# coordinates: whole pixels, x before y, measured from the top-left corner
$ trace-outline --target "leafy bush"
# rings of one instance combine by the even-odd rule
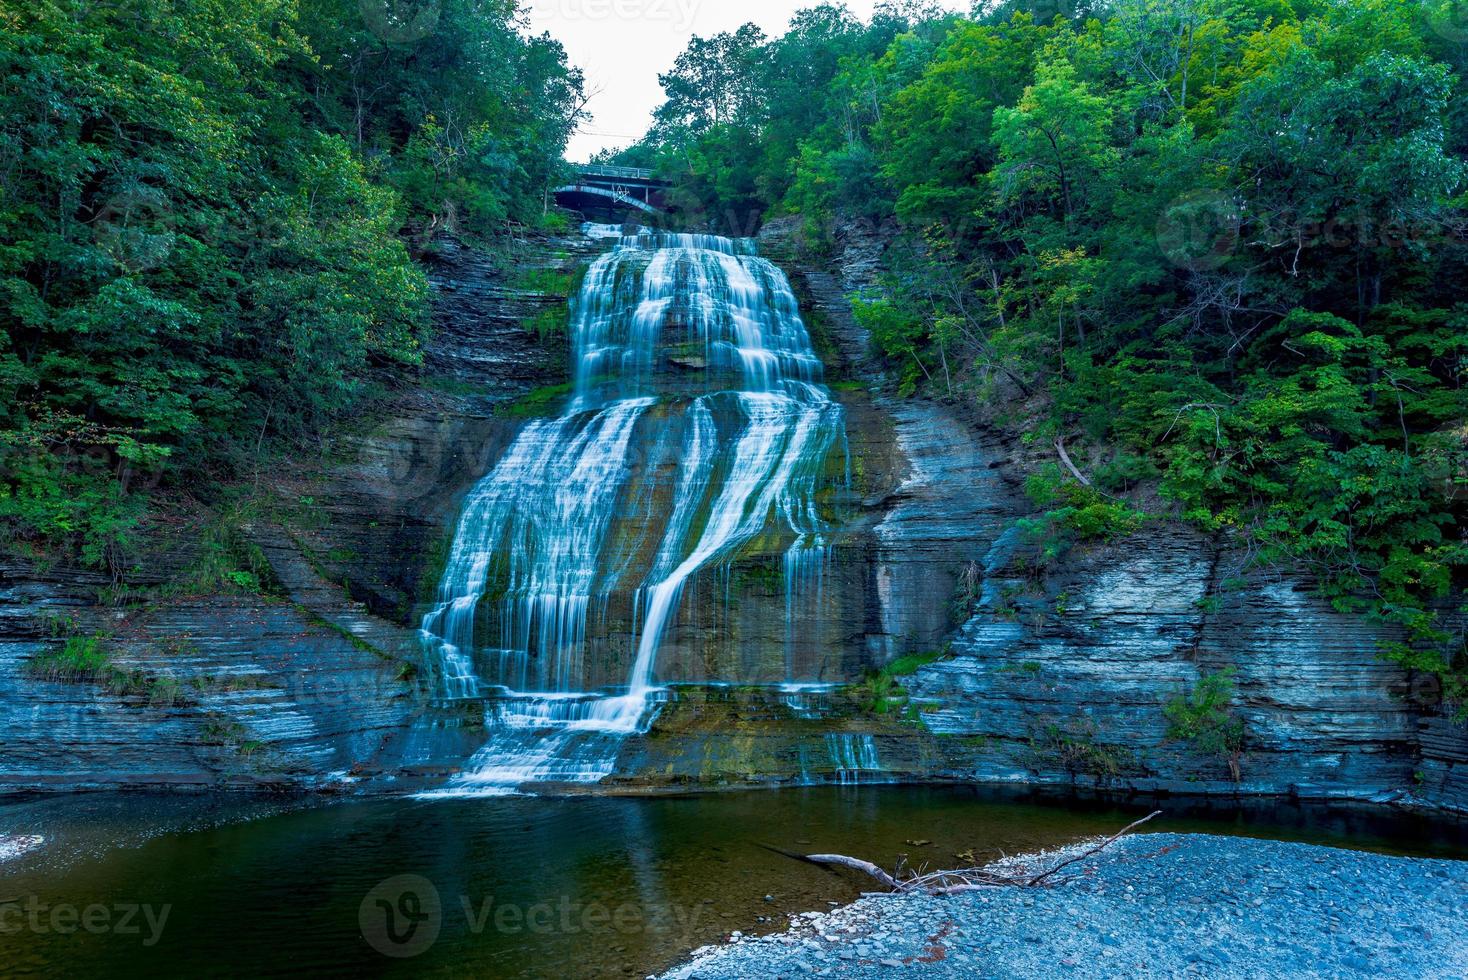
[[[1026,537],[1040,547],[1039,564],[1044,565],[1058,558],[1079,542],[1112,540],[1134,533],[1141,525],[1144,516],[1125,502],[1107,498],[1097,489],[1061,477],[1058,467],[1052,464],[1028,478],[1026,490],[1033,503],[1046,511],[1037,517],[1021,519],[1018,523]]]
[[[1194,687],[1168,701],[1163,709],[1168,722],[1167,738],[1188,742],[1199,752],[1225,760],[1235,783],[1241,778],[1241,761],[1245,740],[1245,725],[1232,712],[1235,670],[1227,668],[1217,673],[1202,676]]]

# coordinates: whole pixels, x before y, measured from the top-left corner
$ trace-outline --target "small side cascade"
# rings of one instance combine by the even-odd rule
[[[828,733],[825,737],[828,754],[836,772],[836,781],[843,785],[853,785],[866,781],[870,774],[883,772],[873,737],[868,734]]]
[[[811,544],[799,539],[784,555],[783,570],[785,617],[785,652],[787,681],[793,680],[796,647],[801,623],[821,614],[824,605],[826,580],[832,556],[832,547],[820,539]]]
[[[596,782],[610,774],[624,740],[649,728],[660,705],[657,657],[695,576],[727,566],[747,543],[775,535],[786,540],[786,634],[806,609],[819,610],[832,533],[817,504],[836,453],[845,453],[844,413],[822,382],[822,371],[787,278],[746,240],[645,231],[626,236],[612,226],[591,226],[588,235],[616,243],[591,264],[572,309],[573,393],[563,416],[530,422],[465,502],[435,601],[420,629],[438,695],[451,701],[486,697],[487,742],[452,785],[434,795],[498,795],[532,783]],[[590,690],[587,679],[605,665],[588,663],[588,637],[613,603],[631,603],[621,621],[634,623],[625,687]]]

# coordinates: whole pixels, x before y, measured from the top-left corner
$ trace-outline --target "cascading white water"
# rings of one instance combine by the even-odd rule
[[[786,277],[747,242],[709,236],[644,233],[623,237],[591,265],[573,308],[574,395],[564,417],[531,423],[466,500],[436,602],[421,627],[443,697],[463,700],[500,689],[487,710],[488,741],[456,782],[436,795],[494,794],[537,782],[591,782],[609,775],[622,740],[649,725],[657,705],[657,657],[689,582],[703,570],[729,563],[744,545],[773,527],[791,539],[786,565],[795,584],[819,579],[831,536],[815,502],[830,455],[844,444],[844,413],[821,383],[821,369]],[[625,687],[609,692],[585,691],[588,624],[616,595],[629,596],[637,634]],[[648,502],[648,476],[634,450],[676,438],[668,506]],[[645,520],[626,520],[640,499]],[[498,623],[497,639],[486,642],[487,622]],[[795,597],[787,593],[787,615],[794,615]]]
[[[873,736],[866,734],[828,733],[825,737],[829,757],[836,771],[837,782],[844,785],[856,784],[863,780],[863,773],[878,773],[882,770]]]

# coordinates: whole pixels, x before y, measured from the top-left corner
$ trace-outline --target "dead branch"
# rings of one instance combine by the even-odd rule
[[[1072,461],[1066,449],[1063,438],[1056,438],[1055,445],[1061,461],[1074,477],[1085,486],[1091,487],[1093,482],[1079,470]]]
[[[902,878],[905,859],[894,876],[871,862],[843,855],[831,854],[804,855],[785,851],[770,845],[763,845],[768,849],[795,859],[826,866],[842,867],[868,875],[895,893],[924,892],[931,895],[947,895],[989,888],[1030,888],[1065,883],[1075,878],[1054,879],[1058,872],[1094,856],[1139,827],[1160,815],[1162,811],[1156,811],[1130,824],[1099,843],[1038,873],[1001,871],[993,867],[946,870],[923,873],[911,872],[907,878]]]
[[[1081,472],[1074,463],[1069,455],[1064,442],[1064,437],[1056,438],[1055,444],[1060,460],[1071,474],[1083,485],[1110,499],[1115,500],[1119,499],[1095,486],[1092,481]]]
[[[1028,884],[1032,887],[1036,886],[1062,869],[1083,860],[1096,854],[1138,827],[1161,815],[1161,811],[1155,811],[1150,814],[1132,823],[1111,837],[1091,848],[1058,864],[1030,880]]]

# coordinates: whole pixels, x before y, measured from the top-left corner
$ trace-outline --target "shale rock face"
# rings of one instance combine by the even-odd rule
[[[1238,558],[1186,528],[1157,521],[1130,539],[1075,551],[1038,579],[1021,571],[1032,548],[1014,525],[1031,510],[1022,492],[1026,453],[1004,434],[976,422],[961,406],[894,397],[874,364],[845,297],[872,282],[881,243],[859,236],[833,270],[802,262],[773,226],[761,248],[789,271],[846,415],[851,487],[832,503],[845,515],[808,629],[785,630],[786,592],[776,548],[750,547],[727,574],[694,580],[660,661],[660,681],[677,683],[650,732],[629,739],[605,788],[941,779],[1059,783],[1167,791],[1410,799],[1468,808],[1468,736],[1431,706],[1434,693],[1377,657],[1377,628],[1330,611],[1303,581],[1255,575],[1233,588]],[[483,704],[433,704],[423,681],[418,627],[465,495],[496,464],[523,424],[521,408],[567,382],[564,339],[532,325],[565,307],[566,291],[513,283],[562,281],[598,247],[579,238],[526,244],[516,270],[498,271],[484,256],[445,240],[430,261],[438,302],[423,384],[395,396],[325,456],[276,478],[282,496],[300,503],[290,518],[245,529],[270,565],[283,597],[183,597],[123,610],[95,602],[104,581],[75,570],[0,566],[0,790],[136,786],[353,788],[397,792],[450,775],[483,744]],[[1210,675],[1232,668],[1244,747],[1234,760],[1169,737],[1165,705]],[[127,682],[40,680],[27,663],[62,644],[61,635],[105,635],[113,666]],[[879,714],[863,676],[902,656],[948,653],[902,679],[897,707]],[[185,525],[132,585],[158,585],[192,558],[199,529]],[[810,667],[816,690],[747,686],[778,678],[787,658]],[[608,624],[608,650],[627,649],[632,624]],[[600,677],[622,679],[627,664],[608,656]],[[692,362],[675,365],[696,378],[704,369]]]
[[[283,526],[261,522],[242,529],[267,560],[284,597],[216,596],[160,598],[143,605],[99,605],[96,597],[112,583],[80,570],[8,564],[0,572],[0,791],[174,786],[347,788],[375,775],[394,775],[399,790],[457,765],[477,747],[476,720],[457,711],[430,711],[416,678],[420,657],[413,610],[436,583],[435,557],[450,532],[463,494],[487,469],[520,424],[503,410],[536,389],[565,381],[565,359],[554,334],[541,336],[527,324],[546,310],[564,308],[567,294],[514,287],[515,272],[498,271],[484,256],[443,239],[430,258],[437,330],[426,352],[426,384],[397,396],[358,430],[342,437],[319,460],[304,461],[273,477],[292,514]],[[185,522],[156,541],[126,585],[145,590],[162,586],[196,556],[202,528]],[[31,664],[72,637],[99,637],[110,661],[103,677],[44,680]],[[522,243],[517,272],[571,273],[586,242],[579,238]]]
[[[330,625],[300,606],[243,597],[175,600],[154,608],[124,612],[94,607],[93,583],[82,572],[38,574],[34,569],[10,566],[0,571],[0,589],[6,616],[0,644],[0,728],[7,750],[0,754],[0,788],[57,790],[94,788],[319,785],[354,771],[361,775],[411,717],[411,690],[399,678],[402,662]],[[51,633],[55,622],[65,622],[68,632],[106,636],[107,673],[93,678],[53,680],[35,675],[30,662],[59,645]]]
[[[1400,799],[1468,809],[1468,729],[1442,714],[1430,679],[1409,676],[1378,656],[1385,628],[1331,610],[1302,578],[1252,573],[1235,585],[1241,560],[1177,523],[1155,522],[1130,539],[1075,551],[1037,580],[1022,570],[1032,548],[1013,525],[1030,510],[1019,490],[1027,460],[1017,446],[941,404],[886,396],[868,357],[869,341],[851,317],[846,294],[872,285],[881,244],[858,232],[844,240],[833,270],[799,261],[793,223],[767,227],[765,251],[781,250],[814,315],[824,316],[848,373],[872,379],[876,402],[891,420],[907,476],[887,504],[874,563],[878,603],[882,637],[930,635],[959,565],[966,620],[953,636],[950,656],[924,667],[903,682],[924,723],[910,738],[935,741],[942,760],[929,775],[965,780],[1060,783],[1180,792],[1292,794],[1304,797]],[[1166,704],[1223,670],[1233,670],[1235,715],[1243,722],[1243,749],[1234,760],[1169,736]]]
[[[1077,557],[1038,590],[1001,576],[986,578],[980,612],[958,633],[951,658],[923,668],[909,685],[915,696],[931,700],[930,729],[944,735],[982,738],[988,749],[973,762],[973,775],[986,780],[1081,781],[1180,791],[1292,793],[1308,796],[1371,796],[1411,785],[1417,720],[1407,677],[1377,656],[1377,633],[1359,619],[1333,613],[1301,583],[1254,578],[1236,591],[1220,591],[1211,543],[1178,531],[1127,541]],[[1236,712],[1245,733],[1236,788],[1226,756],[1199,754],[1188,742],[1168,739],[1167,702],[1194,689],[1202,676],[1234,670]],[[1219,611],[1204,613],[1199,603],[1220,594]]]

